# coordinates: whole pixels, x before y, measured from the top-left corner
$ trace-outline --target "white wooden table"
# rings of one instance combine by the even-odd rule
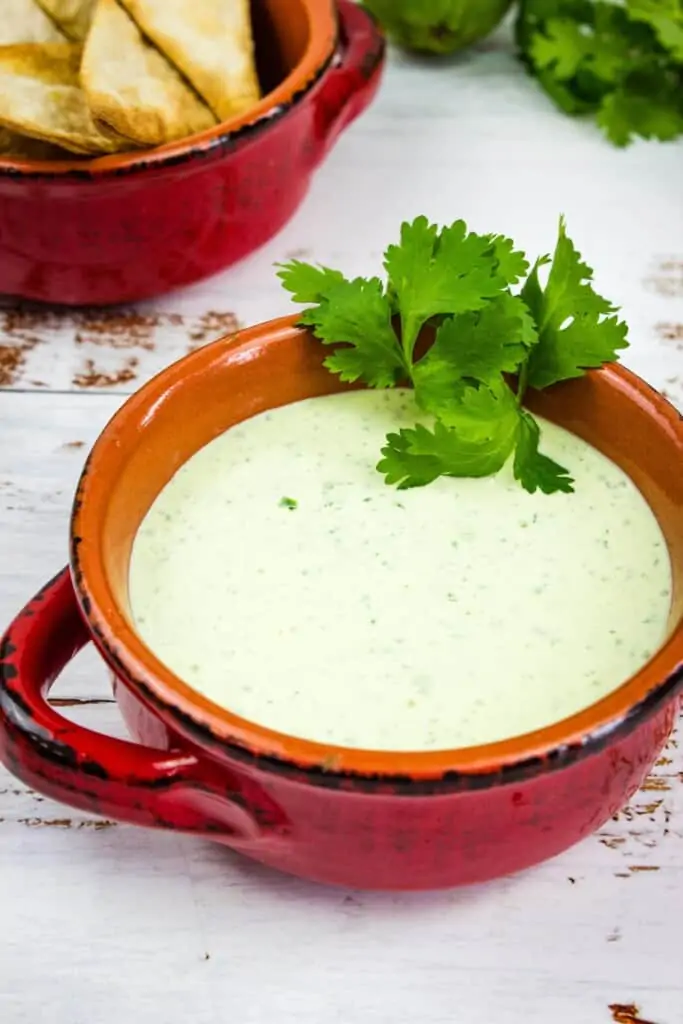
[[[277,875],[200,841],[98,823],[40,797],[0,770],[0,1022],[67,1024],[266,1024],[607,1024],[616,1018],[609,1004],[636,1004],[652,1024],[683,1024],[683,752],[673,739],[655,774],[628,808],[592,839],[541,869],[473,890],[423,896],[370,895],[328,890]],[[381,248],[396,235],[401,220],[424,212],[442,223],[463,216],[475,229],[508,233],[534,255],[553,246],[559,212],[595,270],[600,289],[623,305],[633,341],[626,362],[683,407],[683,145],[640,144],[622,153],[607,146],[594,128],[562,118],[519,70],[503,34],[470,59],[433,66],[392,55],[382,94],[371,112],[341,141],[295,221],[264,250],[230,272],[120,318],[0,310],[0,345],[12,348],[17,366],[4,371],[0,401],[0,622],[4,625],[24,601],[66,561],[68,513],[74,486],[88,446],[125,396],[160,368],[237,320],[247,324],[289,311],[271,265],[290,256],[319,260],[357,274],[379,269]],[[57,689],[66,713],[101,731],[122,732],[102,666],[86,651]]]

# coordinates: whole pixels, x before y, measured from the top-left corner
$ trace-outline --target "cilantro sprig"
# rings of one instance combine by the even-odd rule
[[[400,242],[387,248],[384,263],[387,279],[347,279],[339,271],[295,261],[280,266],[279,277],[296,302],[307,305],[300,319],[330,351],[325,360],[326,368],[348,383],[362,382],[376,389],[412,383],[417,408],[432,421],[388,435],[378,468],[389,484],[404,488],[424,486],[441,477],[485,477],[496,473],[513,457],[514,476],[529,493],[572,492],[574,483],[568,470],[540,452],[540,425],[523,405],[527,387],[541,389],[618,359],[618,352],[627,346],[627,326],[618,319],[616,308],[592,288],[593,273],[567,235],[563,218],[554,255],[540,257],[530,270],[526,256],[507,237],[472,233],[462,220],[440,229],[422,217],[402,226]],[[426,351],[418,343],[426,326],[434,336]],[[544,285],[541,278],[545,267],[550,268]]]
[[[636,137],[666,141],[683,135],[683,0],[522,0],[517,23],[517,37],[523,61],[558,106],[571,115],[592,114],[609,139],[617,146],[626,146]]]

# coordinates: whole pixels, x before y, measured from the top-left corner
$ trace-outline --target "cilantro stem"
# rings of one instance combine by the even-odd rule
[[[407,372],[412,376],[413,357],[415,347],[420,330],[423,325],[422,319],[412,316],[408,316],[402,322],[402,346]]]

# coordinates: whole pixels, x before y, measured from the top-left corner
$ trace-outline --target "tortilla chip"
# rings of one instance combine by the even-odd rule
[[[44,11],[62,30],[69,39],[79,42],[84,41],[88,33],[96,0],[37,0]]]
[[[242,113],[257,103],[260,98],[260,88],[256,69],[249,0],[122,0],[124,6],[142,30],[185,76],[222,122]]]
[[[64,42],[65,38],[55,25],[47,16],[34,0],[3,0],[3,11],[0,20],[0,46],[22,43]]]
[[[13,158],[25,160],[37,160],[41,161],[54,160],[72,159],[74,155],[62,149],[49,143],[15,134],[0,127],[0,161],[4,158]]]
[[[0,48],[0,125],[15,133],[56,144],[70,151],[83,154],[95,154],[133,148],[130,142],[118,142],[100,132],[96,126],[88,106],[85,94],[80,86],[81,47],[66,43],[62,44],[31,44]]]
[[[85,46],[81,71],[81,80],[93,115],[97,122],[142,145],[159,145],[188,136],[215,125],[216,119],[210,110],[168,61],[151,45],[145,41],[136,24],[115,0],[98,0],[90,32]]]

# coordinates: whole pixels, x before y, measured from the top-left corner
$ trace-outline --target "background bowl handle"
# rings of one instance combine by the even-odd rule
[[[353,0],[339,0],[340,45],[332,65],[325,74],[315,98],[316,135],[321,142],[323,156],[329,151],[342,131],[360,115],[370,103],[378,86],[386,49],[386,42],[374,19]]]
[[[255,787],[250,781],[245,795],[243,780],[226,768],[199,759],[187,750],[159,750],[95,733],[62,717],[47,701],[48,692],[65,666],[91,638],[78,607],[69,571],[65,569],[34,598],[12,625],[0,643],[0,761],[24,783],[48,796],[82,810],[136,825],[207,834],[237,846],[260,839],[271,827],[282,826],[279,814],[268,798],[255,802]]]

